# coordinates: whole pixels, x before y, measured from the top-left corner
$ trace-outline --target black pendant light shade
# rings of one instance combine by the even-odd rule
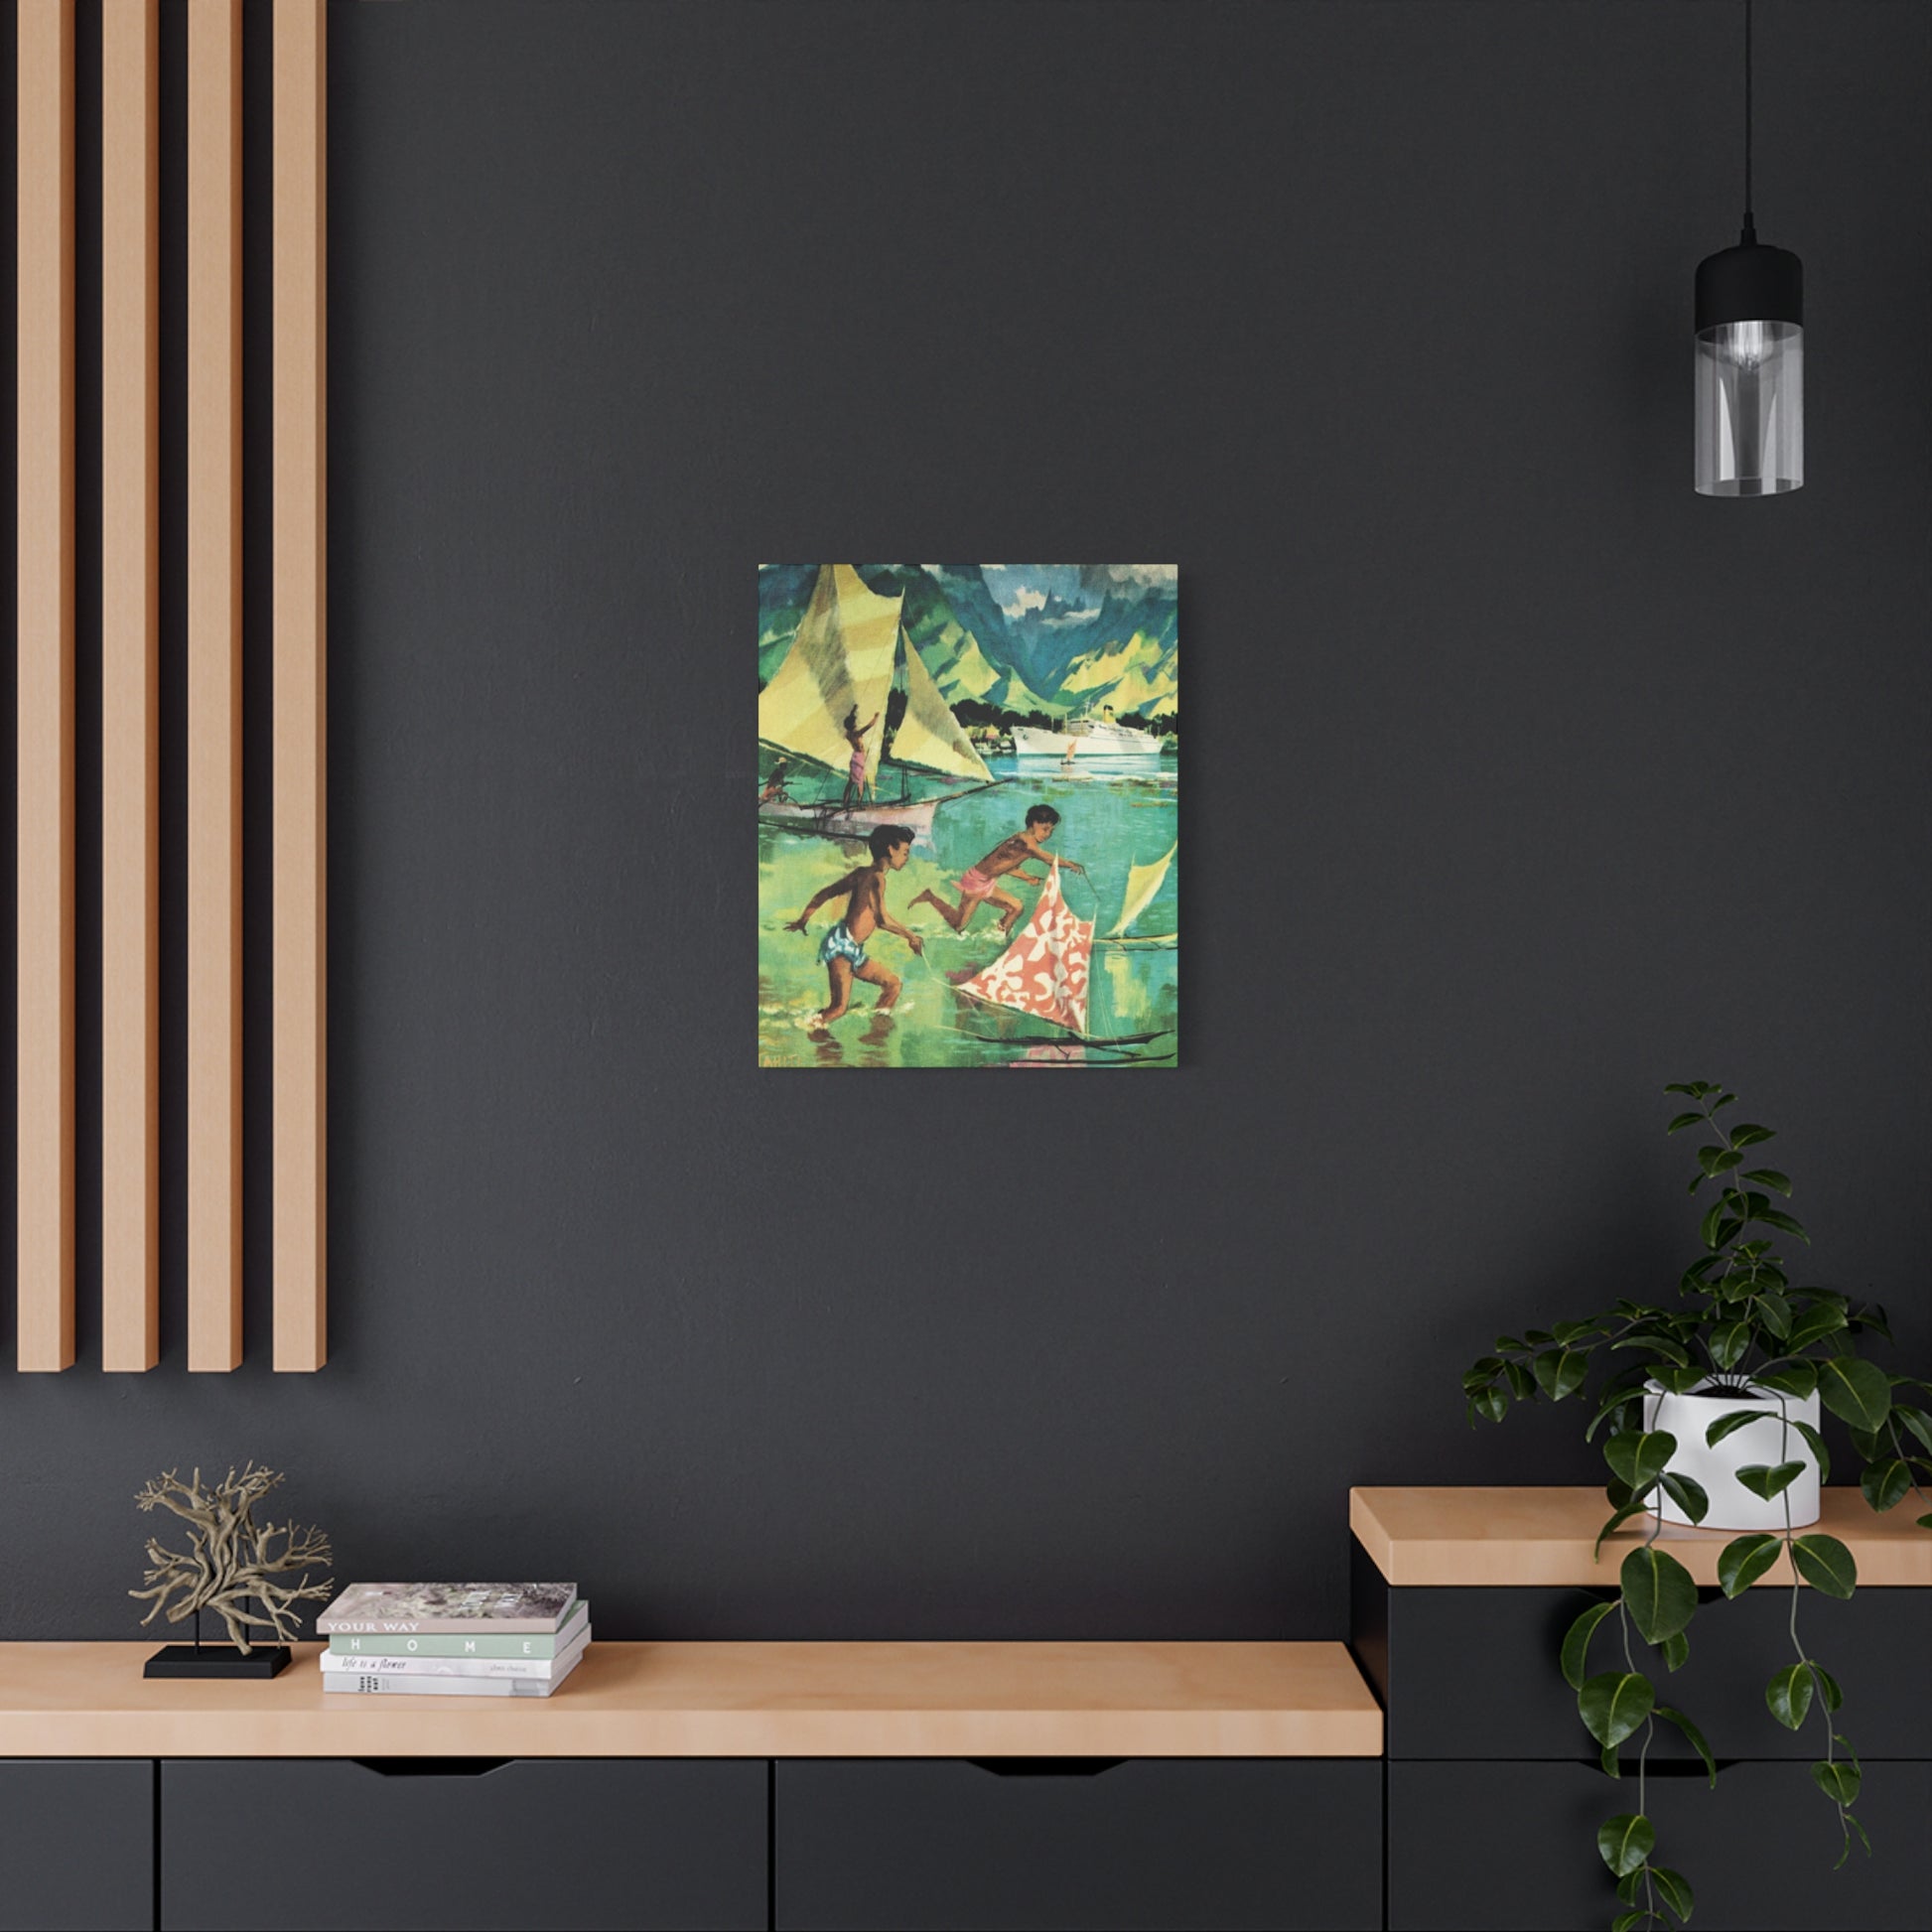
[[[1758,243],[1751,208],[1751,0],[1745,0],[1745,215],[1738,244],[1703,259],[1696,276],[1696,489],[1706,495],[1750,496],[1781,493],[1801,487],[1804,479],[1802,264],[1794,252]]]

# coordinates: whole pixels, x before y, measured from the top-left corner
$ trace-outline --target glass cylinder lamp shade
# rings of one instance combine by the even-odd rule
[[[1758,244],[1749,236],[1739,245],[1704,259],[1697,273],[1695,487],[1700,494],[1722,496],[1757,496],[1796,490],[1804,482],[1802,266],[1795,253]]]

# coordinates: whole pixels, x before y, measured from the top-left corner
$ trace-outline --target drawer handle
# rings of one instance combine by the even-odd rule
[[[982,1770],[1001,1777],[1096,1777],[1127,1761],[1120,1758],[1088,1757],[1037,1757],[975,1758],[966,1761]]]
[[[512,1761],[507,1759],[477,1757],[392,1757],[349,1760],[364,1769],[386,1777],[434,1777],[465,1778],[484,1776]]]
[[[1650,1760],[1645,1774],[1650,1778],[1690,1779],[1706,1780],[1708,1774],[1705,1764],[1696,1757],[1686,1759]],[[1714,1759],[1718,1772],[1723,1772],[1740,1761],[1732,1759]],[[1634,1776],[1636,1759],[1622,1759]],[[1594,1763],[1598,1760],[1580,1760]]]

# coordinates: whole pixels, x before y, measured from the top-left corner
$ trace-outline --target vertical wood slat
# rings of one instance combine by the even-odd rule
[[[74,452],[73,451],[73,0],[19,0],[17,17],[17,1358],[19,1369],[59,1371],[72,1364],[74,1264]]]
[[[241,1357],[241,660],[240,0],[188,0],[188,1083],[187,1209],[190,1370],[226,1371]]]
[[[278,0],[274,19],[273,256],[273,633],[274,637],[273,773],[273,1046],[274,1367],[278,1370],[319,1370],[326,1355],[326,0]]]
[[[158,1177],[159,1172],[158,966],[158,0],[104,0],[102,13],[101,735],[102,1369],[142,1372],[158,1361]]]

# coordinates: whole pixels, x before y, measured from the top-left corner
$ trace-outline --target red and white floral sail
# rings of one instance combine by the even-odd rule
[[[1073,915],[1059,889],[1059,869],[1055,864],[1028,921],[999,958],[959,986],[959,992],[1084,1035],[1087,1030],[1089,965],[1095,926]]]

